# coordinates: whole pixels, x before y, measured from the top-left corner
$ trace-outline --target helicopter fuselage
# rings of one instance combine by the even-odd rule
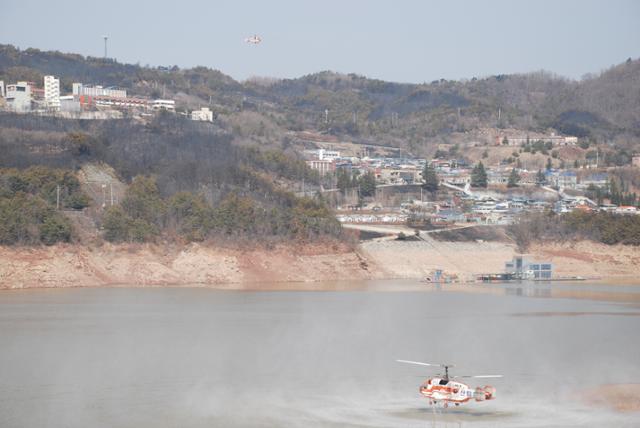
[[[489,400],[494,398],[495,392],[495,388],[490,386],[480,387],[474,389],[463,383],[448,379],[434,377],[426,380],[420,387],[419,391],[421,395],[429,399],[430,404],[437,404],[438,402],[451,403],[457,405],[465,403],[472,399],[479,401]]]

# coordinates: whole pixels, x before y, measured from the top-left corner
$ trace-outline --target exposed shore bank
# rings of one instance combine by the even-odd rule
[[[434,269],[442,269],[448,274],[456,274],[462,281],[470,280],[477,273],[502,271],[505,261],[511,259],[515,253],[515,246],[500,242],[463,242],[419,241],[409,242],[382,240],[362,243],[356,249],[345,246],[281,246],[271,249],[240,250],[193,244],[167,247],[159,245],[115,245],[107,244],[97,247],[88,247],[77,245],[59,245],[48,247],[0,247],[0,289],[61,287],[138,286],[202,286],[225,289],[268,289],[267,283],[290,283],[290,289],[322,289],[321,282],[403,278],[419,279],[431,274]],[[556,275],[608,279],[622,282],[640,279],[640,248],[627,246],[609,246],[588,242],[569,244],[537,245],[531,248],[530,257],[540,260],[551,261],[554,265]]]

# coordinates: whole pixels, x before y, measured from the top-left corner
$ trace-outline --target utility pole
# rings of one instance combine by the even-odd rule
[[[56,210],[59,210],[60,200],[60,187],[58,184],[56,187]]]
[[[114,202],[113,193],[113,189],[111,181],[110,184],[110,205],[113,206]]]
[[[108,56],[107,55],[107,46],[108,36],[104,35],[103,37],[104,41],[104,59],[106,60]]]
[[[498,113],[498,121],[502,120],[501,119],[501,108],[499,108]]]

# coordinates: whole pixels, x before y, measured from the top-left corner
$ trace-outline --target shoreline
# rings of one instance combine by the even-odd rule
[[[354,248],[344,245],[281,245],[271,249],[264,248],[245,250],[196,244],[165,246],[154,244],[106,244],[95,247],[67,244],[48,247],[0,247],[0,289],[87,287],[173,287],[214,288],[224,290],[359,290],[359,281],[392,280],[421,281],[438,268],[460,280],[456,284],[440,284],[446,288],[475,287],[482,285],[498,285],[502,283],[480,283],[472,280],[479,271],[502,271],[505,260],[510,260],[516,252],[513,245],[500,242],[447,242],[431,240],[427,242],[365,241]],[[532,247],[530,257],[537,260],[552,260],[556,277],[579,276],[585,278],[582,284],[640,285],[640,247],[608,246],[583,241],[571,244],[540,245]],[[438,284],[421,282],[418,289],[432,287]]]

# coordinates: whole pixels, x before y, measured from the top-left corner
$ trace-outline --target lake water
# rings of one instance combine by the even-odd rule
[[[145,427],[326,426],[507,427],[639,426],[640,413],[618,413],[586,405],[580,398],[581,391],[606,383],[640,383],[640,308],[636,305],[582,299],[553,297],[553,290],[610,292],[640,293],[640,288],[576,285],[493,286],[489,294],[454,292],[425,287],[422,291],[377,291],[383,289],[423,289],[421,285],[407,281],[361,284],[362,292],[233,292],[204,289],[155,288],[75,289],[0,291],[0,427]],[[489,379],[497,389],[497,400],[433,411],[418,394],[418,385],[435,370],[396,363],[396,359],[456,363],[454,374],[505,374],[504,379]],[[468,383],[473,386],[487,383],[480,379]]]

